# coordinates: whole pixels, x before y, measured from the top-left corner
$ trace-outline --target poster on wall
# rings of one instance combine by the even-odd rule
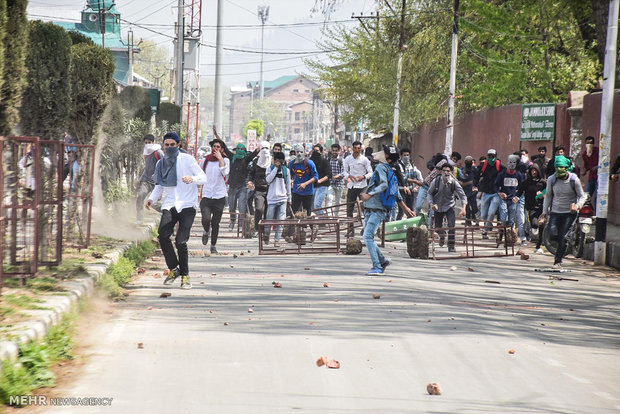
[[[556,103],[541,103],[539,104],[522,104],[521,118],[520,141],[537,141],[554,140],[555,130]]]

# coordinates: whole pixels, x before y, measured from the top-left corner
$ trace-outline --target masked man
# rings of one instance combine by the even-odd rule
[[[267,188],[266,173],[267,168],[271,166],[270,142],[266,141],[261,141],[258,157],[254,159],[252,167],[250,170],[248,178],[248,189],[254,192],[253,194],[255,227],[254,237],[258,237],[258,223],[265,217]]]
[[[558,246],[555,256],[554,263],[554,268],[558,269],[562,268],[561,263],[567,246],[565,237],[578,213],[585,202],[587,197],[583,190],[579,179],[575,174],[568,171],[572,164],[569,159],[561,155],[554,158],[555,173],[548,177],[544,201],[543,212],[538,220],[544,220],[549,213],[548,223],[550,236],[553,240],[557,240]]]
[[[525,181],[525,177],[521,172],[517,171],[517,165],[519,161],[519,157],[513,154],[508,157],[506,170],[501,170],[496,179],[495,186],[498,191],[498,195],[501,201],[499,206],[500,220],[506,225],[513,226],[517,215],[517,210],[520,206],[519,202],[519,198],[515,197],[518,187]],[[526,246],[526,240],[524,230],[522,225],[518,225],[518,231],[522,246]]]
[[[305,150],[302,144],[297,144],[294,146],[295,154],[295,159],[289,163],[289,169],[294,180],[293,184],[292,199],[292,209],[294,213],[303,209],[306,210],[307,216],[310,216],[313,204],[314,185],[319,179],[315,163],[311,160],[305,158]]]
[[[435,178],[429,186],[427,197],[430,208],[434,213],[434,227],[441,227],[445,216],[448,229],[448,252],[455,252],[455,214],[454,210],[455,202],[454,197],[457,196],[461,200],[462,206],[459,216],[464,217],[466,213],[467,198],[461,186],[454,177],[453,168],[449,163],[444,163],[441,168],[441,175]],[[440,237],[439,246],[443,247],[445,240],[445,230],[440,230],[438,233]]]
[[[478,211],[476,199],[477,191],[478,170],[474,163],[474,158],[471,156],[465,156],[464,166],[458,170],[457,178],[462,187],[467,198],[466,213],[467,220],[466,223],[469,227],[473,220],[477,222],[476,217]]]
[[[141,224],[143,219],[144,202],[149,193],[153,190],[155,186],[153,178],[157,161],[164,157],[164,154],[161,150],[161,146],[154,143],[154,136],[150,134],[144,135],[144,147],[143,154],[145,161],[145,167],[140,179],[138,190],[136,203],[137,217],[137,224]]]
[[[165,188],[165,198],[162,204],[162,216],[158,231],[158,239],[168,267],[169,273],[164,281],[164,285],[170,285],[181,275],[181,289],[191,289],[189,274],[187,241],[189,240],[190,232],[196,213],[198,196],[197,185],[202,185],[206,183],[206,175],[199,166],[193,156],[179,152],[180,137],[175,132],[168,132],[164,137],[163,141],[165,153],[164,157],[157,162],[155,169],[155,187],[145,205],[147,209],[160,198]],[[178,222],[178,228],[175,240],[177,252],[176,254],[170,239]]]
[[[500,200],[495,185],[495,181],[498,175],[505,167],[497,158],[497,153],[495,149],[489,149],[487,152],[487,158],[481,163],[478,185],[478,198],[481,199],[480,219],[485,220],[485,227],[482,232],[482,238],[488,238],[487,233],[491,223],[498,211]]]
[[[585,189],[592,199],[593,205],[596,205],[596,189],[599,158],[599,149],[594,144],[594,137],[588,136],[585,140],[586,149],[582,152],[583,170],[582,177],[588,172],[588,178]]]

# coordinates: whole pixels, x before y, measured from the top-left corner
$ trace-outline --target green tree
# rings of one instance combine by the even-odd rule
[[[160,109],[158,114],[156,116],[156,126],[161,127],[162,123],[165,122],[169,125],[177,124],[181,122],[181,107],[175,104],[168,102],[162,102],[160,105]]]
[[[263,128],[258,136],[261,136],[268,133],[275,137],[280,137],[283,131],[284,111],[284,106],[267,98],[266,98],[261,100],[255,100],[252,111],[254,116],[263,121]],[[250,123],[252,119],[250,116],[250,107],[244,112],[242,125]],[[246,135],[245,129],[242,134]]]
[[[22,97],[22,104],[20,112],[21,124],[24,134],[50,139],[60,139],[65,128],[71,105],[71,86],[69,82],[69,77],[71,61],[71,40],[67,32],[62,28],[52,23],[44,23],[40,21],[30,21],[28,52],[26,60],[27,74],[27,80]]]
[[[127,119],[138,118],[146,122],[150,122],[152,114],[150,99],[150,96],[147,90],[138,86],[126,86],[121,92],[119,96],[120,102],[125,113]]]
[[[4,29],[4,65],[3,80],[0,91],[0,135],[8,135],[12,132],[13,126],[19,121],[19,108],[21,101],[22,90],[25,84],[26,69],[25,64],[26,50],[28,38],[28,24],[26,12],[28,0],[6,0],[6,24],[2,25]]]
[[[85,43],[90,45],[94,45],[94,43],[90,38],[83,34],[75,30],[69,30],[68,33],[70,37],[72,45],[75,45],[81,43]]]
[[[72,95],[72,105],[69,120],[69,131],[78,143],[85,144],[92,143],[96,131],[113,92],[113,74],[115,69],[114,60],[110,51],[99,46],[80,43],[71,47],[72,57],[71,75]]]
[[[261,119],[251,119],[246,125],[243,132],[244,136],[247,138],[247,131],[251,129],[256,130],[257,135],[257,139],[261,137],[262,137],[264,131],[265,125],[264,121]]]
[[[170,53],[167,48],[157,45],[154,41],[148,40],[142,40],[139,47],[141,52],[134,54],[134,71],[148,79],[158,88],[164,90],[170,83],[170,74],[171,58]]]
[[[7,17],[6,12],[6,0],[0,0],[0,100],[1,96],[2,87],[4,80],[4,70],[5,48],[4,44],[6,32],[6,21]]]

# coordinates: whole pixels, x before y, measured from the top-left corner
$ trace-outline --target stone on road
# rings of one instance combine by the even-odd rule
[[[99,338],[78,380],[54,391],[61,396],[113,397],[112,407],[64,407],[61,412],[168,413],[172,412],[221,413],[336,412],[537,413],[617,413],[620,409],[620,305],[619,280],[574,262],[566,262],[577,282],[550,280],[549,274],[534,272],[535,267],[550,266],[551,256],[533,255],[527,263],[518,257],[466,260],[430,261],[409,259],[404,244],[384,249],[393,260],[384,277],[364,276],[371,264],[366,251],[355,257],[340,255],[256,256],[256,240],[221,239],[217,250],[230,253],[203,257],[199,238],[190,239],[190,262],[193,290],[180,290],[178,281],[166,287],[147,272],[134,278],[127,302],[116,305],[115,315],[92,331]],[[316,360],[323,356],[339,361],[340,369],[317,368]],[[441,384],[441,395],[428,395],[428,383]],[[171,292],[171,297],[159,298],[162,292]],[[274,283],[281,283],[282,289],[273,289]]]

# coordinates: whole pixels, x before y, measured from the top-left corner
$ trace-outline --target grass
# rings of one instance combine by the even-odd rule
[[[0,375],[0,403],[8,404],[10,396],[23,395],[29,395],[33,390],[44,387],[53,387],[55,383],[55,376],[49,367],[60,361],[72,359],[73,342],[71,338],[75,328],[76,312],[64,315],[59,324],[51,328],[48,334],[44,340],[20,345],[17,361],[4,360],[2,364],[2,371]]]
[[[116,264],[109,266],[106,272],[97,282],[97,286],[104,290],[111,299],[118,300],[122,295],[122,288],[129,282],[137,267],[148,257],[153,254],[157,246],[151,239],[146,241],[133,243],[131,247],[127,249]]]
[[[23,294],[20,295],[16,294],[6,294],[0,297],[0,301],[5,302],[10,305],[24,309],[49,309],[41,306],[37,304],[45,302],[41,299],[36,298]]]

